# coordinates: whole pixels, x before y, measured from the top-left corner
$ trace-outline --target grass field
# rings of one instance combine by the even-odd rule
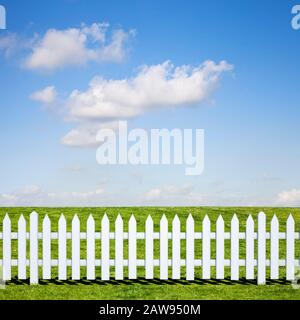
[[[245,272],[244,267],[240,268],[241,281],[229,281],[230,272],[227,267],[225,271],[226,277],[225,281],[217,281],[213,279],[208,281],[201,280],[201,267],[195,268],[196,281],[188,282],[184,280],[174,281],[162,281],[158,279],[159,268],[155,268],[155,277],[153,281],[143,279],[143,270],[138,270],[139,279],[135,281],[129,280],[104,282],[100,280],[100,270],[97,270],[97,281],[82,280],[77,282],[70,280],[61,282],[56,279],[57,271],[53,267],[53,281],[40,281],[40,285],[30,286],[28,281],[18,281],[16,277],[17,271],[15,266],[12,271],[13,275],[12,281],[6,284],[6,288],[0,291],[0,299],[144,299],[275,299],[300,299],[300,290],[293,289],[290,283],[284,280],[284,267],[280,271],[280,281],[268,281],[266,286],[257,286],[255,281],[248,281],[244,279]],[[300,208],[262,208],[198,207],[132,207],[130,208],[0,208],[0,220],[1,222],[6,212],[11,216],[13,232],[17,230],[17,221],[21,213],[25,215],[27,222],[30,213],[34,210],[38,212],[40,217],[40,225],[44,215],[48,214],[51,220],[53,232],[57,230],[57,224],[60,214],[64,213],[67,220],[67,226],[70,231],[72,217],[75,213],[79,215],[82,231],[84,231],[87,218],[91,212],[94,217],[99,231],[101,218],[106,211],[111,221],[111,230],[114,231],[114,220],[120,212],[124,220],[124,230],[127,231],[127,222],[131,214],[135,215],[138,225],[138,231],[144,231],[144,222],[150,213],[155,223],[155,231],[159,230],[159,221],[162,215],[166,215],[170,222],[177,213],[183,222],[190,212],[195,220],[195,230],[200,232],[202,219],[207,213],[212,221],[212,229],[216,228],[214,224],[219,214],[222,214],[225,221],[225,231],[229,231],[232,215],[236,213],[240,221],[240,228],[243,232],[247,215],[251,213],[256,221],[258,211],[264,211],[267,216],[268,227],[273,214],[276,214],[280,222],[280,231],[285,231],[285,222],[289,214],[292,213],[296,222],[296,230],[300,231]],[[144,258],[144,241],[138,239],[139,259]],[[199,259],[201,255],[201,241],[196,241],[195,248],[195,257]],[[244,258],[245,252],[245,241],[240,240],[240,258]],[[225,258],[230,258],[230,242],[226,240]],[[13,240],[12,249],[13,258],[17,258],[17,242]],[[53,260],[57,257],[57,244],[53,240],[52,255]],[[85,259],[85,241],[81,240],[81,251],[82,259]],[[280,255],[282,259],[285,254],[284,242],[280,241]],[[300,258],[300,241],[296,240],[296,255]],[[154,243],[155,250],[154,254],[157,259],[159,243],[156,239]],[[114,258],[114,241],[111,240],[111,258]],[[215,258],[215,244],[212,240],[212,258]],[[100,242],[96,246],[98,260],[100,257]],[[124,243],[125,259],[127,252],[126,240]],[[1,242],[0,254],[2,258],[2,244]],[[182,232],[186,228],[182,223]],[[184,257],[184,245],[181,256]],[[82,268],[82,276],[85,272],[85,268]],[[70,258],[70,249],[67,256]],[[211,272],[214,276],[214,267]],[[269,255],[269,245],[267,249]]]

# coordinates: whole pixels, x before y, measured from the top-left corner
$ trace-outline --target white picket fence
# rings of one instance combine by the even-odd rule
[[[215,232],[211,232],[211,222],[207,214],[202,220],[202,232],[195,232],[195,222],[191,215],[184,221],[186,225],[185,232],[181,232],[181,222],[177,214],[173,220],[169,231],[169,223],[165,215],[160,219],[160,231],[155,233],[153,219],[149,215],[145,223],[145,232],[137,232],[137,223],[135,218],[132,214],[128,224],[128,232],[124,232],[122,216],[118,216],[115,222],[115,231],[110,233],[110,222],[106,214],[101,221],[101,230],[97,231],[94,218],[91,214],[86,222],[86,232],[80,232],[80,220],[76,214],[73,219],[71,232],[67,232],[66,218],[62,214],[58,222],[58,232],[51,232],[51,222],[47,214],[43,220],[41,233],[38,227],[38,214],[34,212],[30,215],[29,233],[26,229],[26,220],[22,214],[18,221],[18,232],[11,232],[11,220],[7,214],[3,220],[3,228],[0,237],[3,247],[1,264],[3,271],[3,280],[11,280],[12,274],[12,266],[18,266],[18,280],[27,279],[27,267],[29,267],[30,284],[37,284],[39,280],[39,267],[41,267],[42,279],[51,279],[51,273],[52,267],[58,267],[58,280],[67,280],[67,268],[71,267],[73,280],[78,280],[85,275],[88,280],[95,280],[97,267],[101,267],[101,280],[109,280],[112,267],[114,267],[114,279],[119,280],[124,279],[124,267],[128,267],[128,279],[137,279],[137,267],[143,267],[145,272],[145,279],[154,279],[154,267],[159,267],[160,273],[160,279],[167,280],[171,268],[171,279],[181,279],[182,267],[185,267],[185,280],[195,280],[195,267],[201,267],[202,273],[202,279],[211,279],[211,269],[215,266],[216,274],[216,279],[224,279],[224,268],[230,266],[231,280],[239,280],[240,267],[246,267],[246,279],[254,279],[257,273],[257,284],[266,284],[266,268],[270,267],[270,279],[279,279],[279,267],[285,267],[286,280],[294,280],[295,274],[295,267],[300,265],[299,259],[295,259],[295,240],[300,239],[300,233],[295,231],[295,224],[292,215],[286,220],[286,232],[279,232],[279,222],[275,214],[270,224],[270,232],[266,232],[266,216],[262,211],[258,215],[258,223],[256,232],[254,220],[250,214],[246,222],[246,232],[239,232],[239,220],[235,214],[232,219],[230,232],[225,232],[224,220],[221,215],[217,219]],[[279,259],[279,239],[285,239],[286,259]],[[145,259],[138,259],[137,255],[139,251],[138,242],[144,239]],[[201,259],[195,259],[195,241],[202,241]],[[52,259],[52,252],[53,244],[51,240],[58,240],[58,259]],[[240,259],[240,240],[246,241],[246,250],[245,259]],[[17,249],[18,259],[12,259],[12,240],[17,240],[18,245]],[[81,240],[86,240],[86,258],[81,260]],[[159,240],[159,259],[154,259],[154,240]],[[225,259],[225,242],[230,239],[230,259]],[[96,259],[96,241],[101,241],[101,259]],[[111,260],[110,249],[110,240],[114,240],[115,252],[115,257]],[[212,239],[216,241],[216,250],[215,259],[211,258]],[[67,242],[71,239],[71,259],[67,259]],[[128,242],[128,259],[124,259],[124,240]],[[270,256],[267,260],[266,241],[270,241]],[[183,243],[186,251],[185,259],[181,259]],[[27,259],[27,244],[29,240],[29,259]],[[42,259],[39,258],[39,247],[41,247],[41,255]],[[81,268],[85,267],[84,275]],[[258,251],[255,255],[255,245]],[[170,241],[172,250],[169,250]]]

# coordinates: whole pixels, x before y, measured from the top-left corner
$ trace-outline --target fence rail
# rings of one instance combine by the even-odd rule
[[[238,218],[235,214],[231,221],[230,232],[225,232],[225,224],[221,214],[216,221],[216,231],[211,232],[211,221],[206,215],[202,222],[202,232],[195,232],[195,222],[191,214],[185,221],[185,232],[181,231],[181,219],[176,215],[170,225],[165,215],[161,217],[159,232],[155,232],[153,219],[149,215],[145,223],[145,232],[137,232],[137,222],[133,214],[129,219],[127,232],[125,232],[121,215],[114,221],[115,226],[114,232],[110,232],[110,222],[106,214],[101,221],[101,229],[97,232],[94,218],[91,214],[86,222],[86,232],[81,232],[80,221],[77,215],[73,216],[71,232],[67,232],[66,218],[62,214],[58,222],[58,232],[51,232],[51,222],[47,214],[42,220],[42,232],[39,232],[38,215],[35,211],[30,214],[28,233],[26,220],[22,214],[18,221],[18,232],[12,232],[11,221],[8,215],[4,217],[0,234],[2,242],[2,257],[0,261],[3,271],[3,280],[8,281],[12,278],[12,267],[18,267],[18,279],[22,280],[27,279],[27,270],[29,266],[29,276],[31,284],[37,284],[39,280],[39,269],[41,269],[41,278],[48,280],[52,278],[52,267],[58,267],[58,280],[66,280],[68,267],[71,267],[71,275],[73,280],[79,280],[84,276],[89,280],[96,280],[96,269],[100,267],[102,280],[109,280],[114,266],[114,279],[119,280],[124,279],[124,267],[128,268],[128,279],[137,279],[137,267],[144,268],[145,279],[154,279],[154,267],[159,267],[159,279],[168,280],[170,270],[172,279],[180,279],[184,270],[186,280],[195,280],[195,267],[201,267],[202,272],[201,279],[210,279],[214,266],[216,279],[225,279],[225,267],[230,267],[231,280],[239,280],[240,274],[240,267],[246,267],[246,279],[257,279],[257,284],[266,284],[266,269],[270,267],[270,279],[279,279],[279,267],[285,267],[286,280],[295,280],[295,267],[300,265],[300,259],[295,259],[295,240],[300,240],[300,232],[295,232],[295,222],[291,215],[286,219],[286,232],[279,232],[279,222],[275,214],[271,220],[269,233],[266,229],[266,216],[262,211],[258,215],[256,232],[254,220],[250,214],[247,218],[245,232],[240,232],[240,224]],[[285,259],[279,259],[279,240],[285,240]],[[17,240],[17,259],[12,259],[12,240]],[[58,248],[58,259],[52,259],[52,250],[54,246],[51,240],[55,240]],[[154,240],[159,240],[159,259],[154,259]],[[81,239],[86,242],[86,259],[81,259]],[[245,241],[245,259],[240,259],[240,240]],[[225,258],[226,240],[230,240],[230,259]],[[138,240],[143,240],[144,259],[138,259],[138,255],[141,251]],[[68,240],[71,240],[71,259],[67,259]],[[127,260],[124,257],[124,239],[127,243],[128,247]],[[101,245],[100,259],[96,258],[97,254],[96,243]],[[111,239],[114,243],[115,255],[111,260]],[[215,240],[215,258],[212,258],[212,240]],[[199,239],[202,245],[201,252],[197,252],[197,246]],[[29,260],[27,256],[27,246],[29,242]],[[201,259],[196,259],[196,254],[201,255]],[[267,240],[270,248],[269,254],[267,248]],[[181,259],[185,248],[185,258]],[[84,275],[81,267],[85,267]]]

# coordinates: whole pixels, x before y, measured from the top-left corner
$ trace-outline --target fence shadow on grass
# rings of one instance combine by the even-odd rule
[[[78,280],[72,280],[70,277],[66,280],[60,280],[56,278],[49,280],[39,280],[39,284],[44,286],[52,284],[63,286],[64,285],[69,285],[73,286],[82,285],[100,285],[107,286],[134,285],[138,284],[139,285],[182,285],[186,286],[195,285],[226,285],[230,286],[239,285],[256,285],[258,280],[249,280],[245,278],[241,278],[238,280],[231,280],[230,278],[226,278],[222,280],[217,279],[213,279],[205,280],[200,278],[196,278],[192,281],[188,281],[183,279],[177,280],[170,279],[168,280],[162,280],[157,278],[151,279],[145,279],[140,277],[140,278],[133,280],[127,278],[123,280],[116,280],[112,279],[108,281],[104,281],[99,278],[94,279],[96,280],[88,280],[85,278]],[[266,279],[266,285],[291,285],[291,282],[287,280],[283,278],[276,280]],[[7,285],[13,284],[14,285],[29,285],[29,279],[24,280],[20,280],[15,277],[11,279],[13,280],[7,282]]]

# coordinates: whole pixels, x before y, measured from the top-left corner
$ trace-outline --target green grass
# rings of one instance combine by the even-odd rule
[[[158,281],[159,268],[155,268],[155,281],[147,281],[143,279],[144,273],[143,269],[138,270],[139,279],[135,281],[128,280],[104,282],[100,280],[100,271],[97,267],[97,281],[91,281],[84,280],[78,282],[70,280],[61,282],[56,279],[52,281],[41,281],[39,285],[30,286],[27,281],[18,281],[16,277],[17,271],[15,266],[12,271],[13,280],[7,283],[5,289],[0,291],[0,299],[144,299],[276,299],[300,299],[300,290],[293,289],[290,283],[284,280],[284,268],[280,268],[280,281],[268,281],[266,286],[258,286],[253,282],[244,280],[245,274],[244,267],[240,268],[241,281],[229,281],[230,273],[229,267],[225,269],[226,280],[222,281],[201,281],[201,267],[195,268],[196,281],[190,282],[184,280],[176,281]],[[111,231],[114,230],[114,220],[120,212],[124,220],[124,229],[127,230],[127,223],[131,213],[135,215],[138,225],[138,231],[144,231],[144,223],[149,213],[154,220],[155,231],[159,231],[159,220],[164,213],[169,220],[169,226],[173,216],[177,213],[183,222],[190,212],[195,220],[195,230],[200,232],[202,219],[207,213],[212,221],[212,229],[215,230],[215,221],[220,213],[225,221],[225,231],[230,231],[230,221],[234,212],[239,216],[241,232],[245,230],[245,222],[248,214],[252,214],[255,221],[259,211],[265,211],[268,225],[275,212],[280,222],[280,231],[285,231],[285,222],[289,214],[292,213],[296,222],[296,231],[300,230],[300,208],[262,208],[196,207],[132,207],[130,208],[0,208],[0,222],[7,212],[12,220],[12,230],[17,232],[17,221],[21,212],[29,221],[29,214],[34,210],[39,213],[40,225],[44,215],[48,214],[51,220],[53,231],[57,231],[57,224],[60,214],[64,213],[67,220],[67,227],[69,232],[72,218],[75,213],[79,215],[82,231],[85,231],[87,218],[91,212],[95,218],[97,231],[100,231],[100,222],[105,211],[111,220]],[[144,240],[138,240],[138,259],[144,258]],[[198,260],[201,256],[201,241],[196,239],[195,250],[195,255]],[[245,240],[240,240],[240,258],[245,258]],[[17,241],[12,242],[12,258],[17,259]],[[52,241],[52,259],[57,258],[57,242]],[[230,259],[230,242],[226,240],[225,258]],[[81,240],[81,259],[85,258],[86,242]],[[280,241],[280,257],[284,258],[285,252],[284,241]],[[159,241],[154,241],[155,253],[156,260],[159,256]],[[100,241],[96,243],[96,258],[100,260]],[[300,241],[296,240],[296,255],[300,258]],[[111,259],[114,259],[114,241],[111,240]],[[212,258],[215,258],[215,242],[212,240]],[[124,257],[127,258],[127,244],[125,240],[124,245]],[[182,259],[185,254],[184,241],[182,241]],[[53,267],[53,278],[57,278],[57,270]],[[68,258],[70,258],[70,245],[68,241]],[[0,256],[2,256],[2,244],[0,240]],[[269,256],[269,244],[267,244],[267,259]],[[81,271],[84,279],[85,267]],[[214,268],[212,268],[212,278],[214,278]],[[185,230],[184,222],[181,231]],[[168,251],[171,253],[171,243]],[[128,270],[125,268],[125,278]],[[68,267],[69,276],[71,271]]]

